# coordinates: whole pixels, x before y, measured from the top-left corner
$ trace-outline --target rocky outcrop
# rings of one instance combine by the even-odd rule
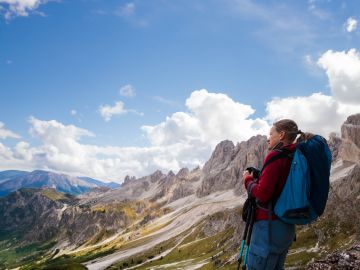
[[[56,238],[58,242],[65,242],[71,245],[78,246],[90,240],[98,235],[106,232],[108,236],[131,225],[137,218],[143,214],[147,207],[146,202],[127,202],[107,204],[88,204],[67,195],[57,192],[53,189],[21,189],[0,200],[0,231],[4,234],[11,235],[15,234],[18,238],[27,243],[41,242]]]
[[[141,214],[146,207],[143,203],[142,207],[138,209],[138,213],[131,203],[113,203],[115,204],[87,206],[82,205],[68,208],[63,212],[59,224],[58,230],[60,234],[59,238],[64,241],[67,241],[73,245],[78,246],[92,239],[97,235],[106,232],[108,236],[113,234],[120,230],[123,230],[134,222],[137,216]]]
[[[345,251],[339,251],[326,256],[326,258],[309,264],[306,269],[309,270],[322,270],[326,269],[331,270],[333,269],[354,270],[360,269],[360,243],[358,243]]]
[[[343,139],[352,141],[359,149],[360,147],[360,113],[353,115],[349,116],[342,126],[341,129],[341,136]]]
[[[206,196],[213,192],[228,189],[234,189],[237,194],[243,193],[243,190],[241,176],[244,169],[249,166],[260,168],[267,152],[267,140],[265,136],[258,135],[251,138],[247,141],[239,143],[235,146],[231,141],[223,141],[217,146],[210,159],[205,165],[203,169],[203,174],[202,185],[197,191],[197,196]]]
[[[332,161],[334,162],[338,159],[339,155],[339,151],[342,141],[342,139],[335,134],[337,133],[331,133],[328,140],[327,140],[329,148],[332,154]]]
[[[341,128],[341,137],[342,141],[339,152],[342,159],[348,161],[356,163],[360,163],[360,114],[356,114],[348,117],[344,123]]]
[[[227,167],[234,157],[235,152],[234,151],[235,146],[234,145],[232,141],[226,140],[221,142],[215,147],[215,149],[210,158],[205,164],[203,170],[204,174],[209,174],[214,172],[218,172],[223,170]]]
[[[21,189],[0,200],[0,230],[7,233],[16,233],[24,240],[30,242],[45,241],[55,236],[58,231],[58,225],[62,215],[60,214],[66,205],[74,204],[77,200],[67,195],[61,194],[51,189],[42,190],[36,189]]]

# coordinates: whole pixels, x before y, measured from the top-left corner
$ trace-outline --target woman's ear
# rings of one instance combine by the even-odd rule
[[[279,136],[281,142],[282,141],[285,139],[285,131],[281,131],[279,132],[280,138]]]

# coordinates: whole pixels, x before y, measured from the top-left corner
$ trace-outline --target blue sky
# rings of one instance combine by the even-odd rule
[[[183,166],[193,167],[206,161],[217,142],[226,138],[237,142],[259,133],[266,134],[271,121],[283,117],[294,117],[300,127],[326,135],[331,131],[336,131],[347,115],[359,111],[360,97],[360,59],[359,55],[360,33],[358,22],[360,18],[360,1],[332,1],[328,0],[292,1],[209,0],[205,1],[136,0],[132,1],[94,0],[22,1],[0,0],[0,151],[1,169],[45,169],[120,181],[126,174],[145,175],[156,169],[176,170]],[[329,115],[335,120],[322,125]],[[188,154],[189,149],[195,149],[194,153]],[[77,149],[75,154],[70,149]]]

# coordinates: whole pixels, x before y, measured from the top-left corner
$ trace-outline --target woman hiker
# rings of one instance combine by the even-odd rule
[[[285,223],[279,219],[272,213],[273,203],[280,194],[287,178],[292,162],[291,158],[284,157],[275,160],[269,163],[264,169],[258,179],[254,179],[253,175],[247,170],[243,172],[243,180],[249,195],[256,199],[257,203],[255,215],[255,222],[253,228],[247,263],[247,269],[279,270],[284,268],[285,259],[289,248],[295,237],[295,225]],[[294,142],[298,134],[304,134],[298,128],[296,123],[292,120],[284,119],[273,124],[267,141],[269,152],[265,159],[264,164],[271,158],[279,153],[279,151],[286,151],[290,154],[294,152],[296,148]]]

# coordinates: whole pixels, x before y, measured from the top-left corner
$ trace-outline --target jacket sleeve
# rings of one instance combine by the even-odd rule
[[[268,202],[273,196],[276,188],[276,184],[280,176],[281,159],[277,159],[266,166],[261,175],[258,183],[256,183],[252,177],[248,176],[245,180],[245,186],[247,190],[253,197],[262,202]],[[266,159],[265,162],[272,156],[275,154],[269,154]]]

